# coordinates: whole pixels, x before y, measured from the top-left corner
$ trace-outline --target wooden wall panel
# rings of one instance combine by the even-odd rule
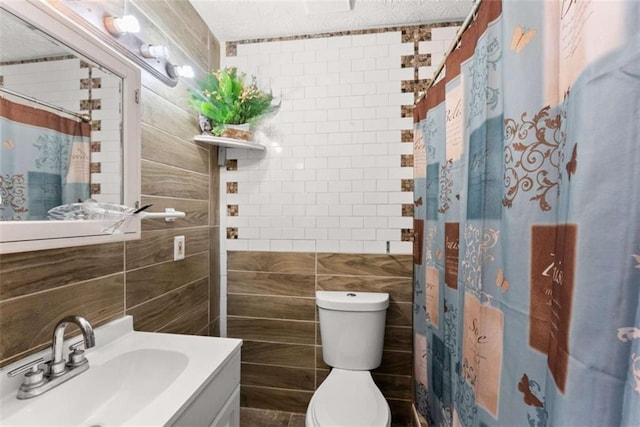
[[[132,2],[137,6],[156,23],[163,23],[160,28],[173,39],[181,41],[182,48],[190,53],[193,58],[198,61],[198,65],[206,69],[208,66],[208,41],[209,29],[196,12],[186,0],[136,0]]]
[[[246,407],[269,409],[290,412],[304,413],[313,394],[313,391],[305,391],[253,386],[241,385],[241,406]]]
[[[127,275],[127,287],[126,291],[127,303],[127,308],[131,308],[137,305],[172,291],[186,284],[209,276],[209,261],[208,253],[201,253],[176,262],[172,261],[145,267],[140,269],[129,271]]]
[[[410,255],[344,254],[334,254],[324,253],[318,255],[318,274],[323,274],[369,276],[382,276],[405,277],[411,278],[413,270],[411,262],[412,258]]]
[[[293,344],[306,344],[313,345],[315,338],[315,326],[314,322],[305,322],[286,320],[281,320],[237,317],[229,314],[227,319],[228,327],[228,336],[233,337],[251,340],[257,340]]]
[[[315,274],[315,254],[305,253],[279,252],[253,252],[229,251],[227,255],[228,259],[227,264],[227,270],[271,272],[280,273]]]
[[[243,384],[255,386],[271,387],[301,390],[315,390],[315,386],[314,369],[277,366],[246,363],[242,363],[241,376]]]
[[[218,233],[211,229],[210,218],[218,218],[209,210],[218,204],[218,181],[217,151],[191,141],[199,131],[197,116],[188,104],[188,90],[195,82],[182,80],[172,89],[143,70],[142,75],[142,178],[143,185],[142,204],[154,204],[150,211],[159,212],[169,207],[186,212],[188,217],[174,221],[146,220],[142,223],[143,235],[140,241],[4,255],[0,256],[0,367],[50,346],[54,324],[65,314],[83,315],[95,326],[123,316],[128,312],[133,314],[136,325],[146,329],[174,333],[201,334],[218,333],[218,306],[210,311],[210,304],[217,305],[220,297],[209,292],[219,292],[219,263],[211,263],[210,247],[218,248]],[[168,36],[166,43],[172,48],[172,58],[179,63],[191,63],[199,74],[219,67],[219,45],[188,1],[136,0],[130,10],[142,19],[148,37]],[[173,236],[186,236],[187,260],[172,262]],[[106,0],[104,6],[110,10],[121,10],[122,0]],[[210,275],[217,279],[210,289]]]
[[[204,174],[209,174],[209,161],[210,151],[201,147],[191,142],[186,142],[169,134],[151,126],[143,124],[142,129],[142,157],[148,160]]]
[[[0,256],[0,301],[51,289],[56,287],[112,274],[123,270],[123,243],[118,243],[108,244],[8,254]]]
[[[131,314],[134,319],[134,327],[136,330],[154,332],[179,319],[183,313],[189,312],[200,303],[206,304],[208,295],[208,278],[204,278],[183,287],[169,292],[127,310],[127,314]],[[206,326],[206,320],[198,329]]]
[[[315,321],[315,299],[311,298],[297,298],[282,296],[269,296],[263,295],[258,297],[251,295],[233,294],[229,293],[227,305],[229,313],[234,313],[235,316],[268,318],[311,321]]]
[[[268,295],[294,296],[315,298],[315,283],[316,279],[315,275],[270,273],[239,271],[228,271],[227,284],[228,293]]]
[[[124,298],[124,274],[121,273],[67,286],[55,288],[51,290],[5,301],[0,304],[0,329],[2,333],[0,339],[0,360],[5,361],[13,356],[42,345],[50,345],[52,333],[57,322],[65,316],[74,314],[84,316],[93,326],[97,326],[122,315]]]
[[[125,265],[127,270],[139,268],[148,265],[169,261],[173,261],[174,251],[174,236],[181,235],[185,237],[185,241],[186,257],[199,253],[205,252],[209,250],[209,227],[184,228],[178,233],[174,230],[143,231],[142,235],[142,239],[126,242],[126,256]]]
[[[242,360],[245,362],[257,363],[262,364],[295,367],[314,368],[316,364],[315,361],[315,346],[255,341],[244,339],[242,349]]]
[[[157,212],[164,212],[166,208],[173,208],[185,212],[186,217],[177,219],[173,222],[167,222],[163,219],[148,219],[143,221],[142,226],[142,230],[154,230],[177,229],[188,227],[207,226],[209,221],[208,201],[204,200],[192,200],[180,198],[171,198],[147,196],[143,195],[141,203],[143,205],[152,204],[150,211]]]
[[[185,141],[192,141],[195,134],[199,132],[197,116],[193,111],[187,110],[177,106],[170,101],[143,87],[142,96],[142,122],[153,127],[175,136]]]
[[[298,412],[306,412],[305,395],[300,394],[299,389],[314,391],[329,374],[330,367],[323,360],[319,326],[315,301],[315,290],[389,292],[391,302],[387,314],[387,323],[382,364],[372,374],[399,420],[405,419],[401,412],[411,404],[412,323],[412,258],[408,256],[353,254],[289,253],[236,251],[228,253],[227,287],[228,295],[228,335],[244,339],[242,355],[243,366],[241,404],[247,407]]]
[[[209,196],[209,180],[207,176],[198,173],[190,172],[186,170],[149,161],[143,159],[141,163],[142,175],[141,185],[143,194],[148,195],[182,198],[204,200],[208,200]]]
[[[159,329],[157,332],[193,335],[209,335],[209,305],[207,300],[202,301],[197,301],[195,306],[191,309],[187,311],[183,310],[181,316]]]

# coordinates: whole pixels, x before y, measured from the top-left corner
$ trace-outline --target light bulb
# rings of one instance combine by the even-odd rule
[[[185,78],[194,78],[195,74],[193,69],[191,66],[185,65],[187,66],[174,66],[175,71],[178,76]]]
[[[170,54],[170,50],[168,46],[163,45],[159,45],[143,44],[140,48],[141,55],[146,58],[169,58]]]
[[[136,17],[132,15],[126,15],[122,17],[108,17],[104,19],[104,23],[105,27],[112,35],[117,36],[128,33],[138,33],[140,30],[140,25]]]
[[[194,71],[192,67],[188,65],[182,66],[177,66],[167,62],[166,69],[167,74],[170,78],[174,79],[178,77],[187,78],[193,78],[195,75]]]

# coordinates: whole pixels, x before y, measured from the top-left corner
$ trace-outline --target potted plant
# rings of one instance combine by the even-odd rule
[[[191,97],[190,104],[200,113],[200,126],[202,131],[217,136],[248,140],[251,138],[251,130],[259,120],[278,109],[279,105],[274,105],[272,94],[260,90],[257,86],[255,76],[248,80],[244,73],[239,73],[235,67],[231,67],[209,72],[204,79],[198,83],[198,90],[190,90]]]

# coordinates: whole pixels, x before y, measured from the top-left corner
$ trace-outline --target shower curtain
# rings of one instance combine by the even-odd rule
[[[0,220],[47,220],[47,211],[55,206],[87,200],[90,194],[90,124],[66,118],[51,112],[12,102],[6,99],[0,99],[0,211]]]
[[[484,1],[458,46],[446,60],[445,75],[414,108],[414,148],[415,214],[414,234],[414,405],[432,426],[640,426],[640,1]]]

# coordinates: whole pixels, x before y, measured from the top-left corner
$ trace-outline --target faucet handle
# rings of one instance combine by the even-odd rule
[[[38,364],[44,363],[44,359],[45,358],[41,357],[37,359],[20,366],[12,370],[7,373],[8,377],[14,377],[20,374],[24,373],[28,371],[35,372],[38,370]]]
[[[21,366],[7,373],[8,377],[14,377],[22,373],[25,373],[24,379],[19,389],[21,391],[30,391],[42,385],[46,382],[43,369],[40,369],[38,365],[45,361],[42,357]]]
[[[85,346],[84,341],[81,340],[69,346],[69,351],[75,352],[76,350],[81,351],[83,350],[83,348],[79,348]]]
[[[74,344],[69,347],[70,352],[69,355],[69,361],[66,365],[71,368],[75,368],[83,365],[89,363],[85,356],[85,352],[82,346],[84,346],[84,341],[79,342]]]

